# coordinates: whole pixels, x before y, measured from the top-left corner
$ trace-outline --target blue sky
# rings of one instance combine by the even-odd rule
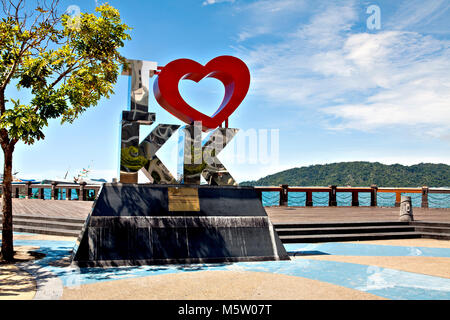
[[[346,161],[377,161],[388,164],[399,163],[408,165],[423,162],[450,163],[450,2],[445,0],[421,1],[343,1],[263,0],[253,1],[241,0],[125,1],[111,0],[110,4],[118,9],[124,22],[132,27],[131,39],[120,52],[128,58],[155,61],[162,66],[175,59],[189,58],[204,64],[216,56],[232,55],[240,58],[249,66],[252,79],[248,96],[230,118],[230,127],[241,128],[242,134],[265,129],[279,134],[278,155],[267,161],[253,160],[247,152],[239,162],[233,156],[236,146],[225,149],[219,157],[238,181],[254,179],[292,167]],[[58,121],[52,121],[45,131],[46,139],[31,146],[17,145],[14,157],[14,168],[22,178],[61,178],[69,168],[71,176],[91,165],[91,178],[117,178],[120,120],[121,111],[126,109],[128,101],[128,77],[121,76],[115,87],[115,94],[108,100],[104,99],[73,123],[60,126]],[[222,84],[214,79],[205,79],[197,84],[187,80],[180,84],[180,91],[187,102],[207,114],[212,114],[220,103],[224,92]],[[158,153],[175,175],[177,138],[173,137]],[[155,99],[150,96],[150,111],[155,112],[157,123],[182,123],[158,105]],[[84,12],[93,12],[96,0],[83,1],[61,1],[61,11],[75,4]],[[379,28],[370,29],[367,20],[371,17],[366,8],[375,4],[381,11]],[[24,97],[25,93],[17,93],[13,87],[8,92],[10,97]],[[141,132],[142,140],[152,127],[143,128]]]

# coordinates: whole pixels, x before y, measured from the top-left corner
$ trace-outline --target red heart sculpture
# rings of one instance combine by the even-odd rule
[[[154,82],[153,88],[156,99],[161,106],[173,115],[188,124],[192,124],[195,121],[202,121],[203,131],[216,128],[227,119],[233,113],[243,100],[248,92],[250,81],[250,75],[249,70],[244,62],[236,57],[228,56],[220,56],[211,60],[204,66],[190,59],[178,59],[169,63],[163,68]],[[206,77],[211,77],[219,80],[224,84],[225,90],[224,99],[215,113],[210,117],[198,111],[185,102],[179,92],[178,85],[180,80],[187,79],[197,82]]]

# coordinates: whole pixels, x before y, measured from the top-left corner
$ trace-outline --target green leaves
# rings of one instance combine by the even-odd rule
[[[48,124],[47,123],[46,119],[40,116],[34,111],[32,107],[24,105],[21,105],[19,100],[10,99],[15,108],[6,110],[0,119],[0,128],[7,130],[10,138],[20,140],[27,144],[33,144],[37,140],[43,139],[45,137],[41,129]]]
[[[6,86],[10,84],[12,79],[17,79],[17,89],[25,88],[30,89],[33,96],[30,103],[26,105],[11,99],[12,107],[6,105],[6,99],[0,99],[0,128],[7,129],[10,139],[17,139],[29,144],[44,138],[43,129],[47,124],[48,119],[60,119],[61,123],[72,122],[89,107],[95,106],[102,97],[108,98],[113,92],[113,87],[118,77],[120,66],[126,62],[117,50],[124,46],[124,41],[131,39],[127,31],[131,29],[121,21],[119,12],[107,3],[96,8],[97,15],[82,13],[75,19],[65,14],[57,17],[53,8],[36,7],[35,11],[39,18],[31,24],[22,19],[18,20],[11,16],[3,18],[0,22],[0,95],[4,94]]]

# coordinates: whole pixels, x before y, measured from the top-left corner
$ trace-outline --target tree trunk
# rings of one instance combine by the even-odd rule
[[[14,256],[13,243],[13,228],[12,205],[12,190],[11,186],[12,178],[12,158],[14,147],[9,145],[3,149],[4,155],[4,171],[2,189],[2,211],[3,215],[2,238],[2,246],[1,251],[2,255],[2,259],[6,261],[13,261]]]

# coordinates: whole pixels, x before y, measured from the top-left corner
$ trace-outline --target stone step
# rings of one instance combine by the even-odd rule
[[[397,239],[421,238],[421,234],[417,232],[389,232],[387,233],[365,233],[353,234],[315,235],[280,235],[280,240],[284,243],[304,243],[327,242],[354,241],[367,240]]]
[[[415,231],[423,233],[433,233],[450,235],[450,227],[431,226],[414,226]]]
[[[292,228],[337,228],[352,227],[375,226],[408,226],[409,224],[408,222],[392,221],[369,221],[365,222],[339,222],[317,223],[274,223],[274,227],[277,229]]]
[[[280,229],[276,228],[278,235],[311,235],[318,234],[316,235],[333,234],[350,234],[373,233],[402,232],[412,232],[416,230],[413,226],[405,225],[396,225],[394,226],[369,226],[347,227],[334,228],[330,227],[324,228],[282,228]]]
[[[75,230],[80,231],[83,226],[83,224],[82,223],[78,223],[60,222],[44,221],[39,219],[20,219],[16,218],[14,219],[13,220],[13,225],[16,226],[24,226],[37,227],[53,229]]]
[[[410,225],[417,226],[435,227],[439,227],[450,228],[450,223],[442,222],[426,222],[418,221],[414,221],[410,223],[412,224]]]
[[[18,232],[32,233],[39,234],[53,235],[62,236],[78,237],[80,233],[80,230],[69,230],[53,228],[52,229],[32,226],[19,226],[15,225],[14,227],[13,225],[13,231]]]
[[[24,220],[28,219],[29,220],[38,220],[60,222],[79,223],[83,224],[85,221],[85,219],[76,218],[62,217],[47,216],[35,215],[15,214],[13,216],[13,220],[19,219]],[[0,221],[1,219],[1,214],[0,216]]]
[[[424,232],[420,234],[423,236],[421,237],[425,238],[441,240],[450,240],[450,234],[433,233],[429,232]]]
[[[84,224],[85,220],[81,219],[61,217],[55,217],[32,215],[19,215],[15,214],[13,217],[13,230],[17,232],[22,232],[53,235],[66,236],[73,236],[78,237]],[[0,230],[2,227],[2,218],[0,215]]]

